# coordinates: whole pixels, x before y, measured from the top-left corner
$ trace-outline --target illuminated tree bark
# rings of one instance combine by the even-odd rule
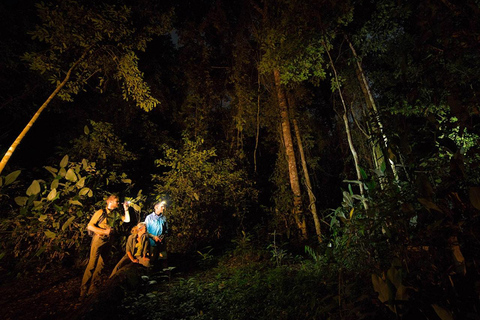
[[[374,142],[372,144],[374,159],[378,169],[381,167],[383,162],[388,162],[394,176],[395,180],[398,180],[398,174],[396,170],[395,164],[388,156],[386,152],[382,152],[382,147],[385,151],[388,150],[388,141],[387,137],[384,132],[383,125],[381,121],[375,101],[371,92],[370,87],[365,76],[361,63],[360,59],[357,54],[355,49],[351,43],[345,35],[345,38],[348,43],[356,62],[356,71],[360,84],[360,86],[364,95],[367,105],[373,112],[381,138],[383,146],[381,146]]]
[[[37,111],[22,131],[9,148],[3,157],[0,163],[0,175],[17,147],[26,135],[38,118],[43,111],[48,105],[51,101],[66,84],[70,78],[72,72],[85,57],[88,51],[85,51],[81,58],[75,62],[72,66],[67,72],[63,80],[50,95],[47,99]]]
[[[300,185],[294,150],[289,116],[287,102],[281,82],[280,72],[277,68],[273,70],[276,90],[280,112],[281,120],[282,133],[286,154],[288,164],[290,184],[293,193],[294,203],[293,213],[297,226],[300,230],[304,239],[306,239],[307,235],[306,223],[302,213],[302,205]]]
[[[293,118],[293,124],[299,150],[301,161],[303,171],[305,179],[305,184],[307,188],[307,191],[310,203],[309,204],[309,209],[312,215],[314,221],[317,239],[322,244],[320,221],[318,217],[315,201],[316,201],[312,188],[312,185],[310,179],[304,151],[300,133],[297,120]]]
[[[333,72],[335,81],[340,97],[342,105],[344,110],[343,119],[346,131],[349,147],[351,151],[354,161],[357,176],[357,180],[359,181],[360,194],[362,195],[362,203],[365,209],[368,209],[368,205],[365,200],[364,195],[365,194],[362,179],[359,163],[358,155],[355,148],[351,134],[349,123],[348,121],[346,104],[344,100],[337,73],[330,54],[328,50],[326,50],[327,55],[328,55]]]

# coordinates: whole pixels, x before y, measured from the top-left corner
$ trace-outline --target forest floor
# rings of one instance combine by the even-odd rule
[[[76,308],[80,307],[79,298],[79,291],[82,274],[78,270],[60,269],[55,269],[43,273],[26,275],[18,279],[9,279],[2,282],[0,286],[0,302],[1,318],[7,320],[40,319],[63,319],[67,318],[74,313]]]
[[[103,277],[101,293],[83,301],[79,300],[80,285],[84,270],[79,268],[57,268],[38,273],[27,274],[17,278],[7,278],[4,273],[0,278],[0,318],[7,320],[58,319],[90,319],[92,310],[97,305],[107,302],[116,314],[123,309],[121,298],[116,300],[112,292],[118,291],[119,282],[110,282],[106,280],[109,268],[107,266]],[[97,320],[110,317],[96,316]],[[157,278],[159,286],[164,279]],[[114,317],[118,320],[122,318],[121,314]]]

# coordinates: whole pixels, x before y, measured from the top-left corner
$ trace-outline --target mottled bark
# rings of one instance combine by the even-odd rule
[[[284,90],[281,84],[280,70],[276,69],[274,71],[274,77],[278,102],[281,120],[282,133],[289,171],[289,178],[294,200],[294,206],[293,213],[297,226],[300,230],[304,239],[307,239],[307,232],[305,219],[303,217],[300,185],[294,149],[287,103]]]
[[[318,217],[315,201],[316,201],[312,188],[312,186],[309,175],[308,168],[306,160],[298,124],[296,119],[293,119],[293,124],[299,150],[303,172],[305,179],[305,183],[309,199],[309,209],[312,215],[314,222],[318,242],[322,244],[321,232],[320,221]]]

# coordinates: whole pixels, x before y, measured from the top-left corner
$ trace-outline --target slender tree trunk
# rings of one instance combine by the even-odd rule
[[[287,102],[281,82],[280,73],[278,69],[274,69],[274,77],[281,119],[282,132],[288,165],[290,183],[294,198],[294,216],[297,226],[300,230],[304,239],[307,239],[307,232],[305,219],[303,218],[302,211],[302,205],[300,185],[294,150],[289,116]]]
[[[328,50],[326,50],[334,75],[334,77],[344,111],[343,118],[349,145],[354,161],[356,171],[357,175],[357,179],[359,182],[360,193],[362,196],[362,203],[365,209],[368,210],[368,205],[365,199],[364,195],[365,195],[359,163],[358,155],[354,146],[347,115],[347,109],[346,104],[344,100],[337,73],[330,54]]]
[[[15,150],[30,129],[43,111],[51,101],[65,85],[68,81],[70,77],[72,72],[77,66],[84,58],[88,50],[86,50],[80,59],[75,62],[69,70],[68,70],[64,79],[56,88],[50,95],[47,99],[37,111],[22,131],[9,148],[2,159],[0,163],[0,174],[1,174],[7,163]]]
[[[317,239],[322,244],[321,230],[320,221],[318,217],[315,201],[316,201],[315,196],[314,196],[310,179],[304,151],[300,133],[297,120],[294,117],[293,121],[294,129],[296,137],[300,155],[302,167],[305,179],[305,183],[306,185],[310,203],[309,208],[312,215],[314,221]]]
[[[257,170],[257,152],[259,141],[259,136],[260,122],[259,117],[260,119],[260,74],[258,74],[258,80],[257,99],[257,105],[256,124],[256,133],[255,138],[254,157],[254,171],[256,174]]]
[[[380,150],[384,149],[385,151],[381,153],[385,162],[388,162],[394,176],[395,180],[398,180],[398,174],[396,169],[395,164],[388,156],[386,150],[388,150],[388,141],[387,137],[384,132],[384,128],[379,115],[377,107],[364,72],[359,58],[353,45],[345,35],[345,38],[348,43],[353,55],[355,59],[356,65],[357,76],[359,80],[361,89],[364,94],[367,104],[372,110],[378,126],[382,140],[383,147],[375,146],[375,148],[380,148]],[[378,150],[373,150],[374,154],[379,154]],[[381,165],[381,160],[379,165]]]

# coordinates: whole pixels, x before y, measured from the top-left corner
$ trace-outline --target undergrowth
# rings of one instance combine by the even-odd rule
[[[148,292],[134,296],[130,295],[124,302],[125,312],[132,316],[140,316],[147,319],[240,319],[386,319],[393,317],[382,306],[374,305],[375,294],[368,283],[370,279],[356,277],[352,274],[343,274],[336,266],[323,261],[312,261],[306,258],[299,262],[295,259],[290,263],[278,266],[270,260],[248,261],[232,264],[231,257],[218,263],[217,267],[183,278],[175,278],[167,284],[153,288]]]

